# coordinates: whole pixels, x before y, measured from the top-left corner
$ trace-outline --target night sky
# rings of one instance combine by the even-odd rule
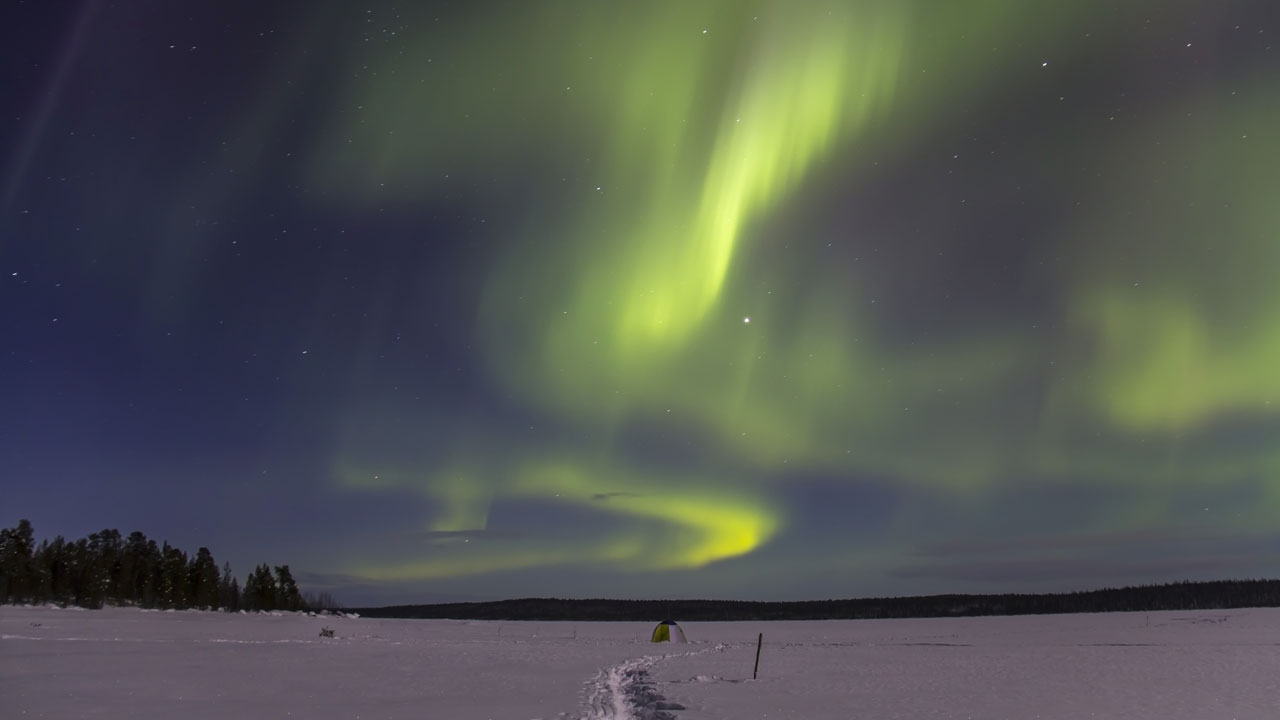
[[[304,588],[360,605],[536,596],[791,599],[955,592],[1056,591],[1188,579],[1275,577],[1280,569],[1280,142],[1280,8],[1263,0],[509,2],[26,0],[0,12],[0,524],[31,518],[38,537],[138,529],[190,551],[203,544],[242,575],[259,563],[290,564]]]

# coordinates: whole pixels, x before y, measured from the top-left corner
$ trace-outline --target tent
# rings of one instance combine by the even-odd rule
[[[652,634],[651,642],[657,643],[661,642],[686,643],[687,639],[683,631],[677,623],[671,620],[665,620],[657,625]]]

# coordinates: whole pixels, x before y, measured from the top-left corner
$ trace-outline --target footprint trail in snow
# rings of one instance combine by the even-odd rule
[[[669,701],[657,691],[654,682],[650,679],[649,670],[657,663],[671,658],[688,657],[714,652],[722,652],[726,648],[722,643],[713,647],[680,654],[647,656],[630,659],[618,664],[604,668],[588,683],[585,714],[580,716],[580,720],[676,720],[676,715],[672,711],[686,709],[681,705]]]

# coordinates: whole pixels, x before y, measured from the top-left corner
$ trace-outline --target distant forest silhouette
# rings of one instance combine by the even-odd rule
[[[1259,579],[1172,583],[1050,594],[947,595],[783,602],[695,600],[524,599],[489,602],[412,605],[353,609],[363,617],[480,620],[599,621],[656,621],[671,618],[683,621],[748,621],[870,619],[1177,610],[1196,610],[1280,606],[1280,580]]]
[[[683,621],[739,621],[867,619],[1176,610],[1201,610],[1252,607],[1280,607],[1280,579],[1252,579],[1158,584],[1050,594],[945,595],[779,602],[712,600],[632,600],[532,598],[488,602],[406,605],[352,609],[367,617],[430,619],[576,621],[654,621],[671,618]],[[301,593],[288,566],[257,566],[242,586],[225,562],[220,571],[209,549],[201,546],[193,556],[165,542],[159,545],[138,530],[123,538],[117,530],[104,530],[70,542],[59,536],[36,544],[31,523],[24,519],[14,528],[0,529],[0,602],[73,605],[92,609],[117,604],[159,609],[258,610],[330,610],[339,607],[329,594]]]
[[[0,601],[12,604],[56,604],[98,609],[109,604],[161,609],[199,609],[232,611],[333,609],[336,605],[327,593],[316,596],[301,593],[287,564],[274,567],[261,564],[247,577],[242,588],[227,562],[220,570],[209,549],[201,546],[193,557],[166,542],[158,545],[138,530],[123,538],[117,530],[107,529],[70,542],[59,536],[36,545],[31,523],[23,518],[16,527],[0,530]]]

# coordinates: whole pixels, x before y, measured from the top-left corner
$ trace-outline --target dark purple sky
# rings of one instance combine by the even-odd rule
[[[1276,9],[1262,2],[807,2],[601,3],[69,2],[11,2],[0,36],[0,524],[31,518],[39,537],[137,529],[191,551],[205,544],[242,574],[260,562],[290,563],[306,588],[355,604],[530,596],[806,599],[862,595],[1066,590],[1170,580],[1273,576],[1280,556],[1280,204],[1280,66]]]

